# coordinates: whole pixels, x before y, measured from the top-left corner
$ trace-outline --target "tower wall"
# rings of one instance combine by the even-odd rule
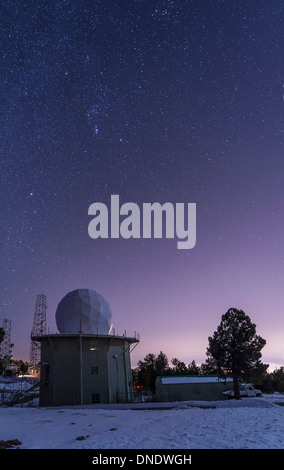
[[[132,400],[132,380],[130,356],[130,348],[131,344],[139,341],[134,338],[129,338],[117,336],[89,335],[81,335],[46,335],[41,337],[41,369],[40,406],[47,406],[76,405],[87,404],[128,402]]]

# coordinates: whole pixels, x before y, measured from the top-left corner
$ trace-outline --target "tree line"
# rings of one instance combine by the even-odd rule
[[[235,398],[240,399],[239,384],[241,380],[252,383],[265,393],[284,392],[284,366],[271,372],[268,371],[269,365],[261,363],[261,351],[267,342],[262,337],[256,334],[256,326],[245,312],[231,307],[221,318],[221,322],[212,336],[208,338],[207,358],[205,362],[198,367],[194,359],[189,365],[174,357],[170,362],[168,358],[162,351],[157,355],[150,353],[146,355],[144,359],[139,361],[133,375],[135,383],[146,390],[155,392],[155,381],[158,376],[189,375],[217,375],[221,378],[233,377]]]
[[[151,392],[155,392],[155,381],[158,376],[211,375],[218,375],[218,371],[207,362],[197,365],[194,359],[193,361],[188,365],[176,358],[169,360],[166,354],[161,351],[156,355],[152,353],[147,354],[144,359],[139,361],[136,368],[133,371],[134,383],[139,386],[142,386],[144,390],[147,390]],[[268,365],[264,364],[259,369],[254,371],[246,377],[246,382],[253,383],[256,388],[260,389],[265,393],[272,393],[277,392],[284,393],[284,367],[277,368],[271,372],[268,371]]]
[[[26,374],[28,371],[29,366],[28,362],[25,362],[21,360],[12,359],[12,354],[10,354],[7,356],[0,355],[0,374],[1,376],[4,372],[7,366],[11,365],[15,365],[18,366],[19,370],[19,374]],[[0,350],[1,348],[1,344],[4,339],[5,335],[5,331],[1,326],[0,328]],[[11,344],[11,348],[15,345]]]

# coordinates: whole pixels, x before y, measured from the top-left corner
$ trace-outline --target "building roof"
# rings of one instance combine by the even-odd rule
[[[140,339],[139,335],[132,337],[121,335],[123,336],[111,334],[107,335],[97,334],[66,334],[56,333],[54,334],[46,334],[38,336],[34,336],[33,335],[32,340],[37,341],[41,341],[46,338],[50,339],[57,338],[55,339],[62,338],[78,338],[81,336],[82,338],[99,339],[103,338],[109,340],[113,340],[120,339],[125,340],[132,343],[137,343],[141,340]]]
[[[231,378],[221,379],[220,377],[211,375],[203,376],[192,376],[188,375],[186,376],[170,376],[158,377],[158,378],[162,384],[178,384],[199,383],[197,384],[206,383],[212,383],[227,382],[231,382],[234,380]]]

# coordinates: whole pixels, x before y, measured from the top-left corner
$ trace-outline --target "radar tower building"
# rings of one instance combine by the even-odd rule
[[[83,288],[69,292],[58,304],[55,316],[57,328],[60,333],[34,336],[33,340],[41,342],[41,357],[40,406],[54,406],[87,405],[99,403],[110,403],[129,402],[133,401],[133,387],[130,354],[140,340],[139,335],[127,336],[126,332],[121,336],[115,334],[112,321],[112,314],[109,304],[102,295],[91,289]]]

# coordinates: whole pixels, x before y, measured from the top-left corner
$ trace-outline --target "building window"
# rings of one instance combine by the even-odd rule
[[[100,394],[98,393],[92,393],[91,398],[91,403],[94,404],[100,403]]]
[[[98,373],[98,366],[91,366],[91,375],[98,375],[99,371]]]

